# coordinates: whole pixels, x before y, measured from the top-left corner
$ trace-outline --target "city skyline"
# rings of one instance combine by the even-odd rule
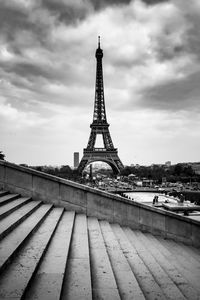
[[[107,117],[114,145],[117,145],[119,155],[124,165],[164,163],[169,160],[173,163],[199,161],[200,139],[200,88],[199,84],[200,74],[200,4],[198,0],[193,0],[188,4],[186,0],[164,1],[143,0],[127,1],[116,0],[99,2],[92,0],[66,1],[42,0],[38,2],[31,0],[0,1],[0,88],[0,132],[1,140],[0,149],[6,156],[6,160],[16,163],[25,163],[31,165],[73,165],[73,153],[77,151],[81,154],[87,143],[93,114],[96,69],[95,52],[97,45],[97,36],[101,35],[101,45],[104,52],[103,64],[105,101]]]

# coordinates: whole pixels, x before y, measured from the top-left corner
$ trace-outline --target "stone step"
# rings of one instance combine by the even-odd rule
[[[173,256],[181,267],[189,272],[192,270],[192,276],[196,278],[199,278],[200,274],[200,269],[199,264],[195,264],[195,262],[192,257],[187,257],[189,256],[185,255],[184,251],[181,252],[179,248],[179,246],[177,243],[177,247],[174,242],[175,241],[169,240],[162,240],[161,238],[161,241],[165,248],[171,253],[171,257]],[[198,289],[199,291],[199,288]]]
[[[73,227],[75,214],[74,212],[64,212],[52,239],[39,267],[31,283],[30,288],[27,289],[27,291],[23,297],[24,300],[33,300],[31,299],[40,300],[59,300],[60,298],[61,291],[66,264],[70,245]]]
[[[63,212],[63,208],[53,208],[49,214],[30,238],[24,245],[19,253],[13,258],[11,263],[7,267],[1,275],[0,284],[0,299],[14,299],[18,300],[22,298],[25,291],[26,290],[31,279],[48,245],[60,218]]]
[[[154,236],[150,234],[146,234],[156,245],[157,249],[164,255],[169,262],[174,265],[174,266],[182,275],[190,284],[190,285],[200,293],[199,276],[196,277],[196,274],[194,274],[192,268],[189,270],[180,264],[176,257],[171,253],[165,245],[164,241],[166,241],[161,237],[157,237],[159,236],[154,237]]]
[[[185,267],[190,269],[192,265],[193,271],[196,270],[200,275],[200,264],[199,260],[195,259],[194,255],[189,254],[187,251],[184,251],[184,248],[181,243],[177,243],[172,240],[166,240],[164,241],[165,245],[172,254],[173,255],[177,257],[177,258]]]
[[[144,233],[126,228],[90,217],[81,214],[75,215],[75,212],[67,212],[60,208],[55,208],[51,205],[32,200],[28,198],[27,202],[17,194],[12,194],[15,198],[5,199],[0,207],[0,249],[0,299],[49,300],[79,299],[88,300],[99,300],[140,299],[144,300],[185,299],[200,300],[199,268],[200,256],[200,250],[180,243],[153,236],[149,233]],[[0,199],[11,195],[4,194]]]
[[[100,299],[111,300],[116,299],[114,300],[119,300],[121,299],[118,291],[117,286],[108,255],[106,249],[102,235],[98,220],[95,218],[90,217],[88,220],[89,245],[90,253],[91,270],[92,278],[92,288],[93,300]]]
[[[4,237],[20,224],[23,221],[35,211],[41,204],[41,202],[39,201],[31,201],[31,202],[24,205],[16,210],[0,221],[0,240]],[[13,201],[18,201],[18,199]],[[19,201],[21,199],[20,197]]]
[[[10,202],[0,207],[0,220],[8,215],[25,204],[31,200],[31,198],[29,197],[19,197],[21,198],[17,198],[17,199]]]
[[[7,194],[9,195],[5,195],[1,197],[0,198],[0,206],[5,204],[16,199],[20,197],[20,195],[18,194]]]
[[[7,264],[12,258],[20,248],[32,232],[37,229],[37,228],[50,211],[51,210],[53,206],[49,204],[45,204],[41,206],[38,209],[24,221],[8,234],[4,239],[0,241],[0,272],[4,269]]]
[[[172,280],[181,291],[182,293],[186,298],[187,299],[191,299],[196,300],[200,299],[200,295],[197,290],[193,288],[190,284],[183,276],[175,267],[174,264],[169,261],[159,250],[156,243],[155,244],[154,240],[149,237],[149,235],[142,233],[140,233],[140,237],[142,241],[146,247],[160,265],[165,271]],[[181,250],[184,251],[184,248]]]
[[[181,300],[186,299],[184,296],[165,271],[163,269],[160,265],[151,254],[146,247],[142,242],[140,238],[140,231],[134,231],[129,228],[125,231],[130,241],[135,248],[138,254],[148,268],[152,274],[155,280],[161,288],[167,299],[175,300]]]
[[[102,233],[104,240],[111,264],[118,288],[121,299],[127,299],[134,300],[132,299],[140,300],[140,299],[144,300],[145,298],[143,293],[130,267],[114,234],[110,225],[107,221],[99,221]]]
[[[113,223],[112,228],[117,238],[123,252],[141,288],[143,293],[144,293],[145,299],[152,300],[156,299],[158,300],[162,300],[167,299],[164,295],[162,290],[153,277],[146,265],[145,265],[135,249],[130,242],[123,229],[118,224],[114,224]]]
[[[63,287],[60,300],[68,299],[79,300],[88,300],[92,299],[91,275],[90,268],[90,262],[88,241],[87,218],[85,214],[79,214],[75,216],[75,220],[72,239],[70,248],[69,257],[67,261],[67,265],[64,279],[63,283]]]
[[[184,245],[186,244],[181,243],[181,245],[187,253],[194,258],[200,263],[200,248],[196,248],[192,246]]]
[[[1,190],[0,193],[0,197],[4,196],[5,195],[9,194],[9,192],[7,191]]]

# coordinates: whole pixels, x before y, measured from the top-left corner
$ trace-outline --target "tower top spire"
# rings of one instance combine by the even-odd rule
[[[100,48],[100,36],[98,36],[98,48]]]
[[[96,58],[98,59],[102,59],[103,57],[103,51],[100,47],[100,36],[98,36],[98,48],[96,50]]]

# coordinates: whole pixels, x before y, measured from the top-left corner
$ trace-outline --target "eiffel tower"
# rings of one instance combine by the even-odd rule
[[[90,124],[91,131],[88,143],[87,148],[84,148],[83,152],[83,156],[78,167],[78,172],[82,173],[85,167],[89,164],[96,161],[100,161],[105,162],[110,165],[112,169],[114,174],[118,174],[124,167],[121,161],[118,156],[117,148],[114,147],[110,134],[109,129],[109,125],[107,122],[106,114],[104,97],[103,74],[102,61],[103,55],[103,51],[100,47],[100,37],[98,37],[98,47],[96,51],[97,68],[96,69],[96,78],[95,99],[94,108],[93,121],[91,125]],[[102,148],[95,148],[96,137],[101,134],[102,135],[104,147]]]

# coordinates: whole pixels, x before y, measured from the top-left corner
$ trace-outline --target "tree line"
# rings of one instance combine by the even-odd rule
[[[126,176],[133,174],[139,178],[145,178],[156,181],[159,183],[163,182],[162,181],[164,177],[165,178],[167,182],[179,182],[177,181],[184,183],[192,181],[193,182],[200,182],[200,175],[196,174],[194,170],[192,169],[191,165],[179,163],[178,164],[166,167],[165,165],[140,166],[128,166],[123,169],[125,170],[122,170],[121,175]]]

